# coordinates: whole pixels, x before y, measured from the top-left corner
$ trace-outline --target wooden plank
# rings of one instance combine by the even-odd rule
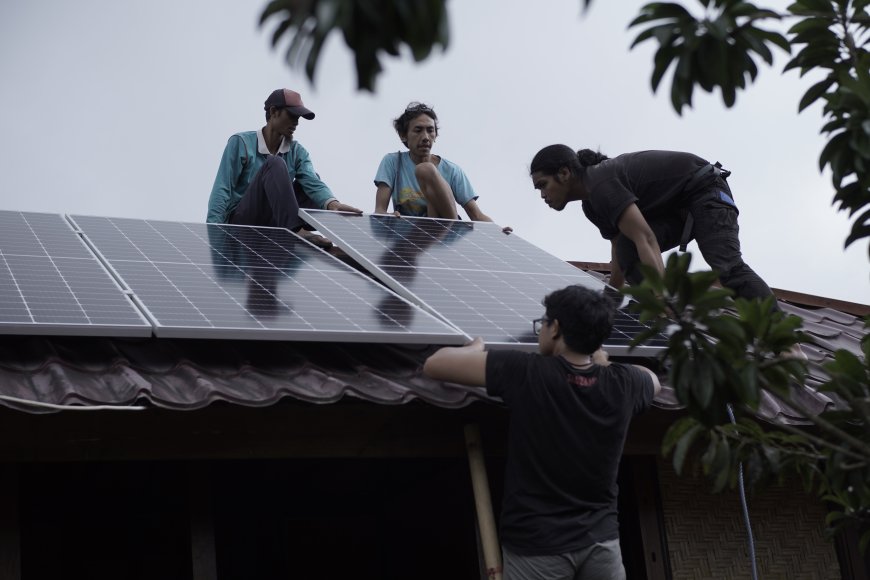
[[[870,551],[866,554],[862,555],[858,546],[859,538],[855,526],[848,526],[835,536],[835,548],[841,571],[843,580],[868,580],[870,577]],[[835,506],[831,505],[830,508],[835,510]]]
[[[61,413],[45,416],[0,409],[0,461],[39,462],[43,461],[208,459],[297,457],[302,458],[354,457],[365,458],[440,457],[465,457],[462,426],[469,421],[477,422],[488,437],[487,451],[491,454],[503,453],[507,419],[506,409],[493,405],[473,405],[469,408],[452,410],[414,403],[392,406],[365,403],[310,405],[288,401],[270,407],[260,408],[219,405],[195,411],[172,411],[153,409],[136,413],[100,413],[97,420],[89,413]]]
[[[217,563],[215,543],[215,538],[209,479],[207,465],[197,462],[190,462],[188,470],[188,479],[189,483],[188,500],[190,516],[192,580],[217,580]]]
[[[657,462],[655,455],[638,455],[624,458],[631,462],[631,470],[635,496],[637,504],[637,518],[640,529],[647,580],[669,580],[671,576],[667,548],[658,481]]]
[[[3,503],[3,507],[0,511],[0,577],[4,580],[21,580],[21,551],[19,509],[19,470],[17,464],[5,463],[0,463],[0,497]]]

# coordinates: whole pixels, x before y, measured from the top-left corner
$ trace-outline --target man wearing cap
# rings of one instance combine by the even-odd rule
[[[287,89],[279,89],[272,92],[265,102],[266,125],[258,130],[234,134],[229,139],[222,157],[209,200],[207,222],[280,227],[299,232],[304,224],[298,215],[299,206],[362,213],[359,209],[341,203],[315,172],[308,152],[293,136],[301,117],[310,120],[316,115],[304,105],[298,92]],[[328,247],[332,244],[324,238],[303,231],[299,234],[320,247]]]

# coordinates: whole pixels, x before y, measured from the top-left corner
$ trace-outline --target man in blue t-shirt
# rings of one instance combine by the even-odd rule
[[[361,213],[361,211],[338,201],[315,171],[307,150],[293,138],[300,118],[314,119],[315,114],[304,106],[299,93],[288,89],[279,89],[272,92],[265,102],[266,125],[259,130],[238,133],[230,137],[224,151],[209,200],[207,218],[207,223],[226,223],[246,225],[282,227],[298,233],[316,245],[327,248],[332,244],[324,238],[301,230],[303,223],[298,214],[299,207],[304,207]]]
[[[380,164],[374,181],[377,188],[375,213],[386,213],[391,199],[395,212],[401,215],[414,216],[424,216],[458,220],[457,204],[463,208],[472,221],[492,221],[477,205],[477,196],[465,174],[459,166],[431,152],[438,134],[437,116],[432,108],[420,103],[411,103],[394,122],[394,127],[407,150],[385,155]]]
[[[615,307],[605,295],[581,286],[570,286],[552,293],[544,299],[545,315],[532,323],[538,338],[538,354],[507,350],[486,352],[480,338],[463,347],[444,347],[427,359],[423,372],[435,379],[486,387],[489,395],[500,396],[511,411],[504,495],[500,525],[505,580],[626,578],[619,545],[617,513],[617,472],[630,420],[648,407],[661,386],[656,375],[644,367],[609,362],[600,345],[610,335]]]

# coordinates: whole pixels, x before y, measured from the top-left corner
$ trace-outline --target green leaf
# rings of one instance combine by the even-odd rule
[[[830,0],[798,0],[787,9],[793,13],[798,14],[797,10],[819,14],[828,14],[831,16],[835,16],[834,8]]]
[[[824,521],[826,526],[832,526],[836,522],[843,519],[846,515],[841,511],[831,511],[827,513]],[[826,496],[829,502],[833,499],[832,496]]]
[[[673,459],[673,466],[679,475],[682,471],[686,456],[697,436],[704,431],[703,427],[699,424],[695,423],[679,440],[675,448]]]
[[[693,366],[694,374],[691,386],[691,392],[695,400],[701,409],[707,409],[713,397],[714,389],[714,382],[711,368],[703,361],[699,361]]]
[[[711,467],[711,474],[715,477],[713,491],[717,493],[723,490],[727,483],[731,465],[731,450],[727,440],[722,438],[717,445],[716,452]]]
[[[670,46],[664,46],[657,51],[656,52],[654,58],[654,69],[651,78],[651,85],[653,93],[655,93],[659,85],[659,84],[673,60],[677,55],[677,51]]]
[[[817,83],[808,89],[799,103],[798,112],[802,111],[813,103],[826,93],[829,88],[834,84],[835,79],[829,77],[824,80]]]

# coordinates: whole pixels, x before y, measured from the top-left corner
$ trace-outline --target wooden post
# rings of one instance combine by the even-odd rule
[[[217,564],[213,521],[211,504],[212,500],[207,465],[193,461],[188,466],[188,497],[190,516],[190,524],[192,576],[193,580],[217,580]]]
[[[483,454],[479,428],[477,424],[467,424],[465,428],[465,436],[475,503],[479,532],[487,578],[493,580],[502,580],[502,569],[501,552],[498,540],[493,512],[488,480]]]
[[[21,580],[21,554],[19,510],[20,499],[19,488],[19,469],[17,464],[0,464],[0,496],[3,502],[3,507],[0,511],[0,578],[7,580]]]

